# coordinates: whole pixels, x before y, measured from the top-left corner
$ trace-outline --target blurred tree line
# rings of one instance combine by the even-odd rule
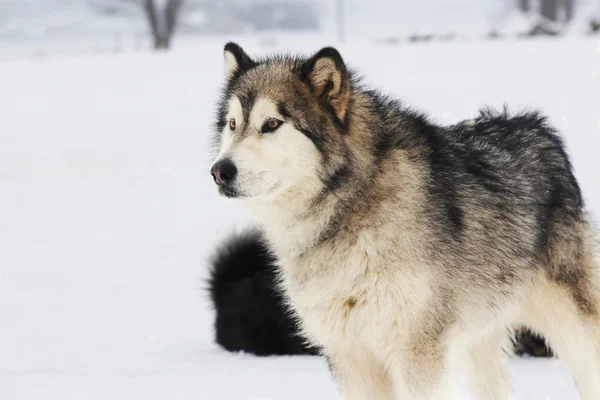
[[[317,30],[320,26],[320,14],[315,0],[131,0],[94,0],[105,2],[119,2],[123,5],[136,5],[144,12],[153,38],[154,48],[159,49],[169,48],[174,32],[197,33],[208,34],[254,32],[265,30]],[[562,34],[584,9],[589,12],[590,8],[596,2],[596,12],[587,16],[587,33],[600,33],[600,0],[504,0],[509,13],[516,11],[528,19],[527,26],[519,32],[498,33],[492,29],[489,36],[494,37],[515,35],[520,37],[544,35],[555,36]],[[329,20],[337,26],[338,38],[342,40],[346,29],[344,19],[345,3],[359,0],[331,0],[335,5],[337,18]],[[454,32],[442,35],[432,32],[428,34],[413,34],[408,37],[408,41],[449,40],[455,37]]]
[[[225,33],[255,32],[269,29],[274,30],[315,30],[319,28],[319,16],[315,2],[303,0],[153,0],[89,0],[92,5],[100,12],[106,15],[129,14],[133,11],[137,11],[146,18],[153,43],[154,49],[166,49],[170,47],[175,32],[212,34]]]
[[[169,48],[176,34],[213,34],[254,33],[264,31],[322,31],[337,32],[341,42],[348,34],[377,41],[402,42],[453,40],[464,35],[460,28],[436,25],[435,20],[447,14],[448,19],[467,14],[476,25],[481,25],[483,30],[475,34],[486,37],[525,37],[541,35],[556,36],[568,33],[586,34],[600,32],[600,0],[460,0],[456,6],[457,15],[447,0],[421,0],[417,2],[399,2],[395,0],[373,0],[365,6],[364,0],[54,0],[36,1],[35,8],[23,0],[1,0],[0,5],[0,37],[17,37],[38,36],[44,39],[49,35],[56,34],[65,36],[69,34],[112,35],[117,43],[129,34],[140,44],[142,37],[150,37],[153,47],[157,49]],[[422,9],[424,2],[431,6],[431,20],[421,13],[425,28],[406,28],[403,18],[410,18],[411,8]],[[381,29],[380,13],[401,13],[403,8],[407,13],[379,31],[384,36],[378,38],[368,24],[375,24]],[[361,29],[351,21],[353,11],[361,7],[364,13],[356,16],[359,22],[367,21]]]

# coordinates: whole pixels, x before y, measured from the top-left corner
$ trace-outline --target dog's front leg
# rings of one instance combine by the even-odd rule
[[[461,400],[461,395],[454,374],[448,363],[448,359],[444,346],[436,340],[430,336],[423,334],[417,339],[397,350],[394,358],[390,360],[390,375],[393,381],[394,390],[396,399],[425,400]]]
[[[389,376],[381,364],[371,356],[364,352],[353,349],[346,352],[331,352],[326,357],[331,371],[338,387],[342,400],[395,400],[392,382]]]

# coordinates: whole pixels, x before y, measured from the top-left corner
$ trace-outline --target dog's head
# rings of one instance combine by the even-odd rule
[[[351,80],[347,69],[338,51],[332,48],[324,48],[309,58],[279,56],[256,61],[251,58],[236,44],[228,43],[224,49],[226,83],[217,116],[216,126],[219,151],[210,172],[220,192],[225,197],[247,199],[281,195],[285,193],[302,196],[333,184],[348,157],[343,137],[346,126],[351,87]]]

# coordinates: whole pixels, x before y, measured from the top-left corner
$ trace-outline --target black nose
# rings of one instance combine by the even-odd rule
[[[237,168],[230,159],[224,159],[214,164],[211,170],[211,174],[216,184],[221,186],[225,186],[231,183],[235,178],[237,174]]]

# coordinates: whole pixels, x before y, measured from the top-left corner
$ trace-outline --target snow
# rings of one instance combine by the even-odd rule
[[[204,289],[208,258],[216,243],[233,230],[252,223],[242,207],[217,197],[208,173],[211,157],[207,150],[214,106],[222,76],[222,42],[189,41],[180,45],[174,52],[160,54],[68,55],[0,62],[0,204],[0,399],[173,399],[336,399],[336,392],[323,360],[316,357],[274,357],[264,358],[226,353],[212,343],[212,312]],[[527,106],[541,108],[564,134],[591,212],[600,215],[600,171],[595,150],[600,143],[600,42],[588,37],[548,40],[450,43],[404,46],[392,46],[357,43],[340,47],[346,60],[363,71],[371,83],[433,114],[439,122],[452,122],[471,117],[484,103],[499,107],[506,101],[513,110]],[[572,376],[559,360],[511,360],[511,371],[514,381],[514,399],[577,399]],[[313,51],[325,43],[297,41],[276,49],[249,42],[246,47],[251,53],[279,50]],[[466,396],[468,392],[463,375],[458,378]]]

